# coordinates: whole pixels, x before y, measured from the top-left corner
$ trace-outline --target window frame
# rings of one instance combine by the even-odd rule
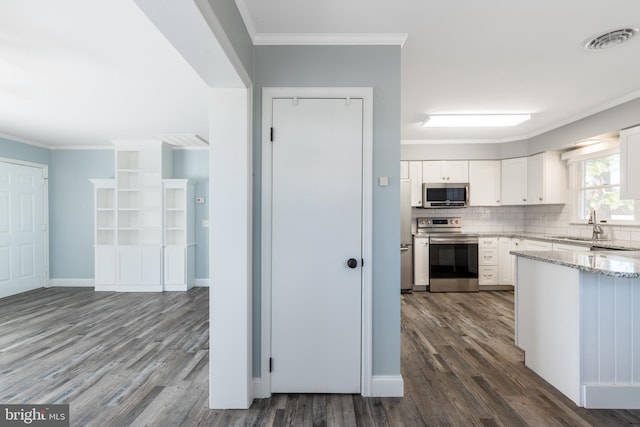
[[[570,189],[571,217],[570,224],[587,224],[587,219],[581,218],[582,202],[580,193],[588,189],[607,188],[617,187],[621,190],[621,183],[617,184],[609,184],[598,186],[589,187],[585,186],[583,179],[584,175],[583,171],[585,166],[585,162],[590,160],[606,158],[612,155],[620,155],[619,144],[613,146],[609,146],[602,150],[593,151],[586,155],[580,155],[572,156],[568,161]],[[635,226],[640,225],[640,201],[634,201],[634,220],[607,220],[604,224],[620,226]]]

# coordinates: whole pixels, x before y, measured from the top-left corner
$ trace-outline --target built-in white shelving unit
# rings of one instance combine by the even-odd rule
[[[193,189],[185,179],[170,180],[172,173],[172,151],[170,147],[158,140],[140,141],[115,141],[115,180],[93,180],[95,191],[95,242],[96,290],[139,291],[187,290],[193,283],[194,246],[192,213]]]
[[[164,278],[164,290],[171,291],[187,290],[193,286],[195,267],[195,244],[194,215],[192,209],[188,209],[190,201],[194,200],[194,186],[185,179],[164,180]]]

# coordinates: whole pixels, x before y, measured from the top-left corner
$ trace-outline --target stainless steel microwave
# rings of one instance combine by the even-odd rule
[[[468,206],[469,200],[469,183],[423,183],[422,192],[422,196],[423,208],[463,208]]]

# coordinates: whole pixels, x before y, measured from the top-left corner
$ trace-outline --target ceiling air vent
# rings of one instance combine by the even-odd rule
[[[625,28],[616,30],[600,35],[594,37],[586,41],[583,45],[584,49],[594,51],[602,50],[616,46],[625,42],[632,38],[638,31],[638,28]]]

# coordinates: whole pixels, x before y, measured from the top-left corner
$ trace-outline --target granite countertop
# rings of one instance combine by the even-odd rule
[[[512,255],[548,263],[577,269],[591,273],[615,277],[634,278],[640,278],[640,252],[634,251],[593,251],[589,252],[567,251],[510,251]]]
[[[494,233],[480,233],[479,237],[503,237],[518,238],[568,244],[578,246],[592,247],[595,246],[599,249],[623,250],[632,251],[640,251],[640,242],[624,240],[608,240],[610,239],[595,240],[574,236],[560,236],[518,232],[514,233],[504,233],[496,232]]]

